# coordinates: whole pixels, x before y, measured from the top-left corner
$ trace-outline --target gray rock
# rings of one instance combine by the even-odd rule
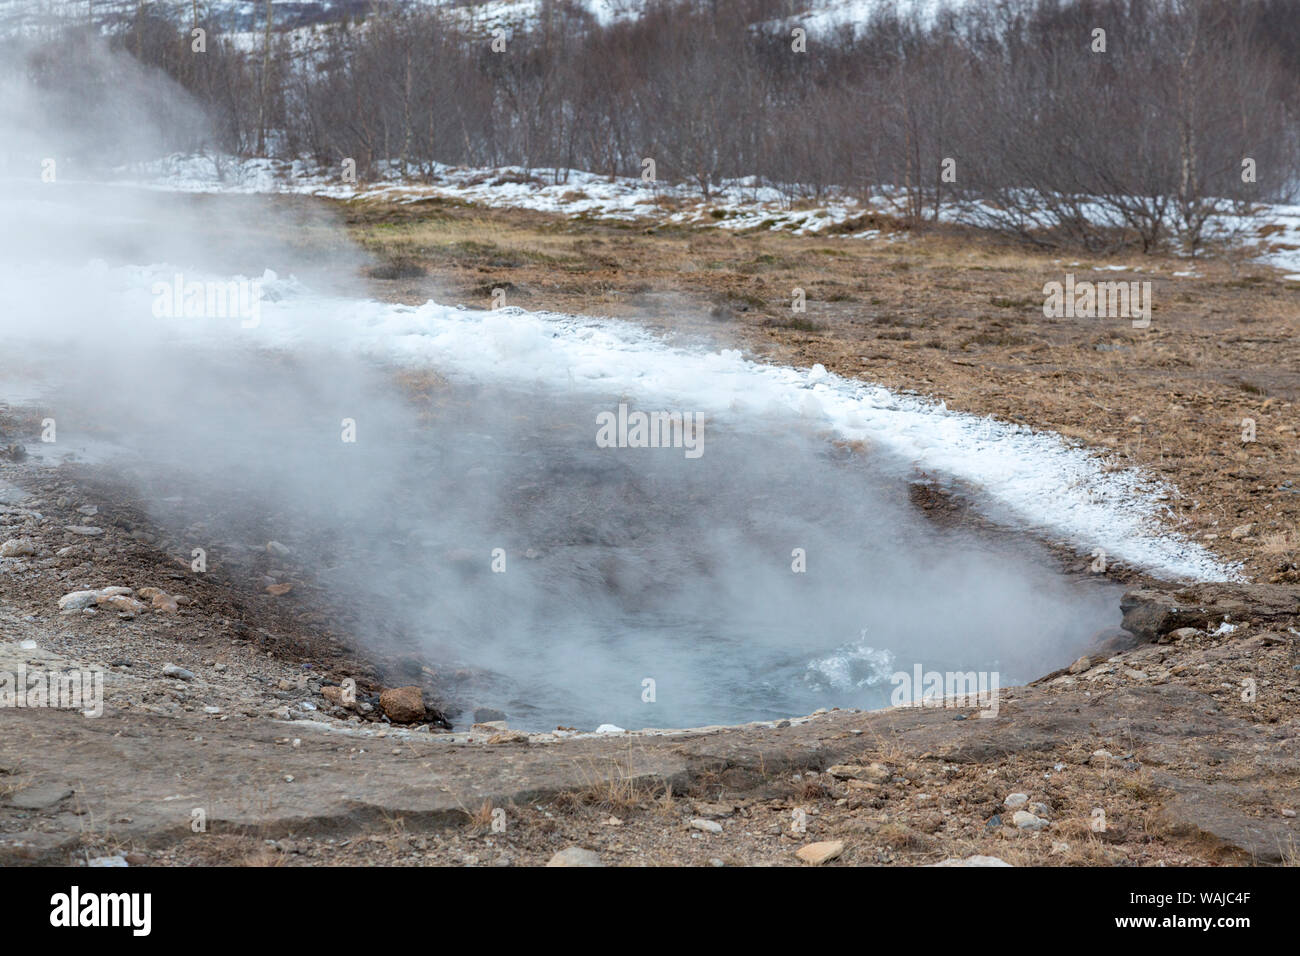
[[[1038,817],[1033,814],[1023,810],[1017,810],[1013,816],[1012,821],[1017,828],[1023,830],[1030,830],[1034,831],[1041,830],[1049,826],[1049,822]]]
[[[167,663],[163,668],[162,672],[164,676],[171,677],[185,681],[189,681],[193,680],[195,676],[192,672],[171,663]]]
[[[31,556],[37,553],[35,544],[30,539],[10,539],[0,544],[0,558],[11,557]]]
[[[1026,794],[1017,792],[1008,795],[1004,801],[1004,805],[1011,809],[1016,809],[1024,806],[1028,801],[1028,797]]]
[[[97,536],[102,534],[103,530],[99,527],[87,526],[66,526],[65,530],[72,533],[85,536]]]
[[[577,846],[571,846],[554,854],[547,863],[546,867],[603,867],[600,857],[593,851]]]
[[[38,785],[15,792],[8,801],[11,806],[21,809],[34,810],[50,809],[74,794],[74,790],[58,785]]]
[[[966,858],[959,858],[953,857],[927,866],[934,867],[1008,867],[1012,865],[996,857],[984,855],[974,855]]]
[[[690,826],[694,829],[709,833],[718,834],[722,833],[723,827],[715,821],[699,818],[695,818],[690,821]]]

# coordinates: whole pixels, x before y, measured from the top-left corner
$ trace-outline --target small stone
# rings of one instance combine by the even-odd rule
[[[35,544],[29,539],[10,539],[0,544],[0,558],[11,557],[31,556],[37,554]]]
[[[122,594],[101,595],[96,600],[97,606],[119,611],[128,617],[132,617],[145,610],[146,606],[141,602]]]
[[[41,810],[50,809],[73,795],[74,790],[56,785],[39,785],[17,791],[8,798],[9,805],[18,809],[33,810]]]
[[[173,614],[178,612],[178,603],[174,598],[164,593],[153,595],[151,602],[152,608],[157,611],[164,613]]]
[[[1018,829],[1035,831],[1043,829],[1049,825],[1048,821],[1041,819],[1033,814],[1023,810],[1017,810],[1012,818],[1012,822]]]
[[[1004,801],[1004,805],[1010,809],[1014,809],[1022,807],[1028,802],[1028,797],[1026,794],[1017,792],[1008,795]]]
[[[890,776],[890,771],[884,765],[874,762],[867,766],[852,764],[833,765],[826,770],[828,774],[839,779],[851,779],[879,783],[885,782]]]
[[[380,696],[380,706],[385,715],[394,723],[410,723],[424,718],[426,714],[421,687],[411,686],[384,689]]]
[[[1295,818],[1297,815],[1296,811],[1292,809],[1282,809],[1280,812],[1283,817],[1290,818]]]
[[[1051,815],[1051,808],[1043,802],[1035,802],[1030,805],[1030,811],[1041,818],[1049,819]]]
[[[1233,528],[1230,533],[1230,537],[1235,540],[1239,540],[1250,535],[1253,529],[1253,523],[1247,523]]]
[[[604,866],[596,852],[577,846],[571,846],[554,854],[546,863],[546,867],[600,867]]]
[[[58,599],[58,607],[62,610],[81,610],[87,608],[96,603],[97,599],[101,596],[101,592],[96,590],[86,590],[71,592]]]
[[[1202,636],[1204,632],[1192,627],[1184,627],[1173,630],[1162,635],[1157,639],[1157,643],[1162,644],[1176,643],[1182,641],[1191,640]]]
[[[1071,664],[1068,670],[1068,674],[1079,674],[1088,670],[1091,666],[1091,659],[1086,655],[1079,658]]]
[[[266,551],[279,556],[288,556],[292,550],[285,545],[277,541],[271,540],[266,545]]]
[[[843,841],[822,841],[805,845],[796,852],[796,856],[805,862],[814,865],[820,865],[836,858],[842,854],[844,847]]]
[[[172,677],[184,681],[189,681],[193,680],[195,676],[192,672],[171,663],[164,664],[162,672],[164,676]]]
[[[937,863],[928,865],[932,867],[1008,867],[1012,865],[996,857],[985,855],[973,855],[966,858],[951,857]]]
[[[721,825],[715,821],[699,818],[695,818],[690,821],[690,826],[695,829],[705,832],[716,834],[722,833],[723,829]]]
[[[88,526],[66,526],[65,530],[72,533],[84,536],[97,536],[103,533],[102,529],[98,527]]]

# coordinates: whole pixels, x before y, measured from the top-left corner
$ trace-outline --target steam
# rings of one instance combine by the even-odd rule
[[[911,465],[870,446],[839,446],[807,419],[783,410],[713,419],[694,407],[668,408],[708,441],[659,447],[598,440],[602,415],[663,412],[654,392],[604,391],[596,377],[567,389],[364,358],[334,316],[365,310],[356,276],[362,259],[320,209],[262,199],[199,199],[40,177],[40,155],[113,157],[114,143],[161,143],[168,138],[148,109],[118,111],[131,127],[68,129],[68,115],[25,86],[10,86],[0,136],[15,144],[1,214],[0,284],[10,305],[1,318],[0,399],[32,394],[57,423],[58,441],[31,449],[52,464],[70,451],[129,480],[179,555],[203,547],[213,570],[253,578],[254,556],[272,538],[290,548],[280,579],[296,583],[294,598],[348,628],[363,647],[414,654],[446,672],[461,671],[448,693],[465,706],[498,706],[521,726],[679,726],[789,716],[824,706],[885,706],[892,669],[997,670],[1003,687],[1056,667],[1117,615],[1113,589],[1061,578],[1044,550],[1022,540],[987,539],[929,523],[907,500]],[[159,281],[170,289],[189,282],[255,282],[265,310],[255,325],[239,314],[188,316],[157,308]],[[327,259],[284,240],[306,230],[337,238]],[[264,335],[292,309],[294,338]],[[138,77],[145,102],[159,101],[153,81]]]

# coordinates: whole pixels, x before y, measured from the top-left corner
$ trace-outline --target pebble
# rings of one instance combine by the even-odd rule
[[[192,672],[171,663],[164,664],[162,671],[163,675],[186,681],[193,680],[195,676]]]
[[[1012,809],[1023,807],[1028,801],[1028,795],[1018,792],[1010,794],[1005,798],[1004,805]]]
[[[974,855],[966,858],[951,857],[937,863],[927,865],[933,867],[1010,867],[1010,864],[997,857],[985,855]]]
[[[695,818],[690,821],[690,826],[694,829],[715,834],[720,834],[723,830],[722,826],[715,821],[699,818]]]
[[[571,846],[554,854],[546,863],[546,867],[603,867],[600,857],[593,851],[577,846]]]
[[[0,544],[0,557],[10,557],[31,556],[37,554],[35,545],[30,539],[10,539]]]
[[[1049,825],[1048,821],[1040,818],[1032,813],[1022,810],[1017,810],[1013,816],[1012,821],[1017,828],[1023,830],[1032,830],[1037,831],[1045,828]]]
[[[795,852],[797,857],[807,863],[814,865],[820,865],[836,858],[842,854],[844,847],[843,841],[822,841],[805,845]]]

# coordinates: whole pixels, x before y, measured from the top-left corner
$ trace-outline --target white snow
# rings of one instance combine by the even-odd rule
[[[519,310],[480,311],[428,302],[416,307],[319,295],[290,278],[263,277],[262,286],[274,301],[262,301],[258,327],[239,328],[239,319],[155,319],[150,308],[153,282],[170,283],[176,268],[170,265],[114,267],[92,262],[77,281],[81,288],[121,300],[108,313],[133,317],[132,322],[161,322],[167,338],[218,348],[328,346],[397,364],[432,366],[453,380],[508,383],[539,388],[622,396],[649,405],[701,413],[720,424],[772,420],[774,428],[794,416],[831,435],[875,445],[922,470],[958,479],[982,491],[986,509],[996,518],[1090,552],[1100,547],[1110,557],[1166,577],[1205,580],[1236,579],[1237,567],[1224,565],[1202,546],[1169,529],[1167,503],[1178,491],[1134,469],[1112,469],[1106,460],[1056,434],[952,411],[931,401],[832,374],[819,364],[807,369],[755,363],[733,350],[709,351],[676,347],[638,326],[617,321]]]

